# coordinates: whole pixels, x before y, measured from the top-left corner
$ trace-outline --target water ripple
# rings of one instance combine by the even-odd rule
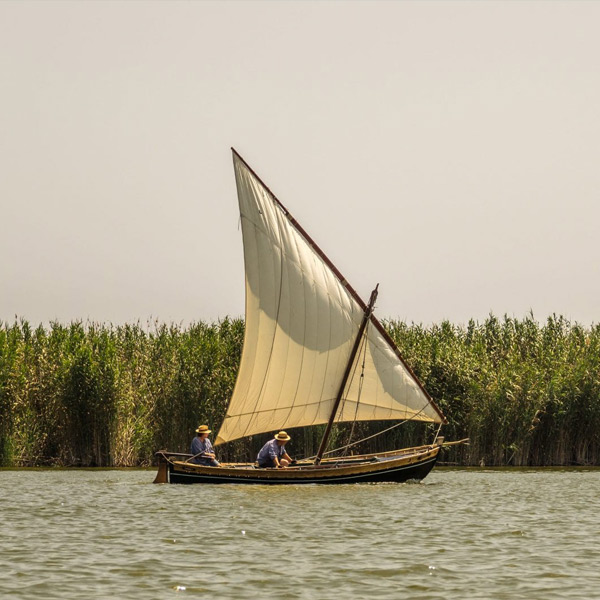
[[[596,567],[600,559],[598,515],[599,470],[447,470],[437,469],[421,484],[310,486],[152,486],[153,472],[141,470],[0,470],[0,597],[18,600],[36,597],[66,600],[85,598],[264,598],[337,600],[348,597],[432,599],[477,598],[488,600],[596,598],[600,580]]]

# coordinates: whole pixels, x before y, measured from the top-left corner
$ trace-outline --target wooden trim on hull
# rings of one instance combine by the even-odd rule
[[[441,446],[434,446],[415,454],[381,460],[366,461],[344,465],[340,462],[336,467],[331,464],[283,469],[266,469],[231,467],[206,467],[178,461],[168,460],[161,456],[162,465],[158,464],[161,477],[157,476],[156,482],[185,484],[198,483],[218,484],[222,483],[279,485],[284,484],[320,484],[378,482],[403,482],[413,479],[420,480],[427,476],[436,463]]]

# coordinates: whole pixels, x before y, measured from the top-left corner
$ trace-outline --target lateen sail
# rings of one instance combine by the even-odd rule
[[[324,423],[328,421],[364,312],[364,305],[344,283],[294,223],[289,214],[234,151],[234,163],[243,234],[246,280],[246,328],[240,367],[233,395],[225,418],[216,440],[216,444],[263,432]],[[365,346],[358,356],[356,373],[347,386],[338,415],[339,421],[366,420],[409,419],[440,423],[445,419],[404,364],[377,321],[372,317]],[[364,379],[359,383],[364,360]]]

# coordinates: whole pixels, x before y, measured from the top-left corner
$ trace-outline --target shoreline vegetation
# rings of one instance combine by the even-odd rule
[[[25,320],[0,323],[0,467],[40,466],[118,467],[151,465],[158,449],[187,452],[197,424],[207,423],[216,435],[235,383],[244,334],[244,320],[227,318],[213,323],[196,322],[186,327],[159,323],[118,325],[79,322],[33,327]],[[450,422],[441,429],[447,441],[470,437],[471,445],[448,448],[441,461],[459,466],[600,466],[600,324],[586,328],[555,314],[540,325],[531,314],[522,319],[489,317],[482,323],[471,321],[464,327],[446,321],[429,327],[392,320],[383,323],[405,358]],[[435,428],[431,425],[410,422],[352,448],[357,452],[374,452],[429,443]],[[336,425],[330,449],[342,445],[371,435],[394,422],[359,422]],[[269,434],[236,441],[217,448],[221,461],[252,460]],[[311,456],[316,452],[324,425],[290,431],[295,457]]]

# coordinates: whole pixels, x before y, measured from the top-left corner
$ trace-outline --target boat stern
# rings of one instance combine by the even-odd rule
[[[158,458],[158,469],[156,477],[153,483],[169,483],[169,473],[168,462],[163,452],[157,452],[156,455]]]

